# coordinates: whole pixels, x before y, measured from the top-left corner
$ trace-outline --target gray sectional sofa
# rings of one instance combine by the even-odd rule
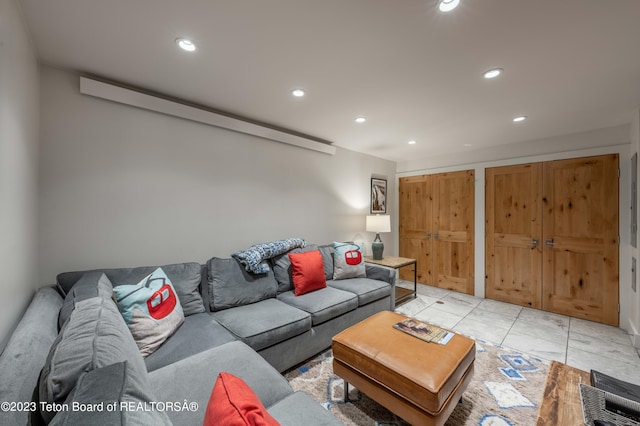
[[[184,324],[153,353],[143,360],[108,290],[99,283],[104,274],[113,287],[123,284],[134,284],[153,271],[155,267],[109,269],[61,273],[56,286],[39,289],[0,358],[0,401],[11,403],[0,411],[0,424],[39,424],[42,420],[57,424],[158,424],[201,425],[212,389],[219,372],[225,371],[240,377],[249,385],[272,416],[283,425],[327,425],[340,423],[306,393],[294,392],[280,373],[301,363],[330,346],[332,336],[376,312],[394,308],[395,271],[366,264],[366,277],[333,280],[333,247],[311,245],[292,252],[320,249],[327,282],[327,287],[298,297],[293,294],[288,253],[270,259],[271,271],[261,275],[250,274],[234,259],[211,258],[206,264],[186,263],[161,266],[174,285],[185,317]],[[64,407],[92,407],[101,402],[118,401],[125,407],[153,406],[152,410],[130,410],[64,411]],[[58,402],[58,406],[45,404],[46,400]]]

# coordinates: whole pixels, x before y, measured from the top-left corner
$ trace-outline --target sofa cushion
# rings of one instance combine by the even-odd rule
[[[218,425],[233,426],[280,426],[278,422],[270,415],[257,396],[249,386],[241,379],[227,372],[220,372],[215,383],[205,414],[204,426],[214,426]]]
[[[358,298],[354,293],[348,292],[329,287],[323,289],[305,294],[297,297],[292,290],[278,295],[278,300],[310,314],[312,318],[312,325],[314,326],[339,316],[358,307]]]
[[[318,426],[342,426],[343,424],[337,418],[332,415],[330,411],[320,404],[309,395],[301,391],[297,391],[289,395],[271,406],[267,407],[270,414],[279,422],[281,426],[295,426],[311,424]]]
[[[66,425],[72,426],[79,425],[170,425],[171,423],[167,415],[162,410],[144,409],[136,409],[143,403],[142,407],[152,407],[151,403],[155,401],[149,390],[146,379],[141,377],[139,372],[127,367],[128,360],[82,373],[78,379],[75,387],[64,403],[71,409],[60,412],[55,416],[50,424],[55,426]],[[95,407],[95,410],[85,410],[73,409],[74,404],[84,407]],[[115,405],[115,410],[108,409],[108,404]]]
[[[317,246],[322,255],[323,261],[323,265],[325,273],[326,279],[329,280],[333,279],[334,267],[334,259],[333,261],[334,251],[333,244],[328,244],[324,245]]]
[[[150,355],[170,336],[177,330],[184,320],[183,312],[175,291],[174,287],[162,268],[158,268],[136,284],[121,284],[114,289],[114,293],[118,307],[143,357]]]
[[[150,385],[159,401],[173,401],[176,395],[180,395],[180,401],[185,400],[197,403],[200,408],[196,411],[171,411],[166,413],[175,425],[201,425],[203,421],[205,410],[217,376],[221,371],[225,371],[243,379],[247,383],[267,408],[292,393],[291,387],[284,377],[280,374],[257,353],[245,344],[239,341],[234,341],[200,353],[166,366],[150,373],[149,378]]]
[[[292,281],[295,295],[298,296],[326,287],[326,280],[323,267],[322,258],[319,250],[315,250],[303,253],[292,253],[288,254],[291,264]]]
[[[154,352],[144,359],[148,371],[150,372],[185,358],[231,341],[236,340],[235,336],[217,322],[212,316],[207,313],[201,313],[186,317],[184,322],[176,332],[171,336]]]
[[[199,287],[201,276],[201,265],[198,263],[181,263],[160,266],[171,281],[175,289],[181,304],[185,316],[205,312],[203,301],[199,291]],[[95,271],[104,272],[115,287],[122,284],[129,284],[138,282],[158,268],[158,266],[143,266],[145,267],[108,269],[100,269]],[[63,272],[57,276],[57,281],[58,287],[65,296],[76,282],[81,278],[83,274],[90,271]]]
[[[128,360],[128,368],[135,369],[142,376],[146,376],[146,369],[137,347],[124,321],[113,300],[100,297],[96,297],[78,302],[71,315],[51,347],[39,381],[39,401],[51,403],[62,403],[66,398],[83,372]],[[42,416],[46,421],[50,421],[55,412],[43,411]]]
[[[327,286],[356,294],[358,298],[358,302],[359,306],[365,305],[371,302],[390,296],[392,288],[391,285],[385,282],[368,278],[351,278],[353,279],[341,280],[331,280],[327,281]]]
[[[294,307],[272,298],[252,304],[211,313],[218,322],[247,344],[257,351],[303,333],[311,328],[311,316],[307,313]]]
[[[366,271],[363,254],[364,250],[361,244],[334,242],[334,269],[333,280],[344,279],[358,277],[366,277]]]
[[[271,259],[272,266],[278,289],[277,288],[278,293],[289,291],[293,289],[293,285],[291,275],[291,263],[288,254],[293,253],[300,253],[317,250],[317,246],[313,244],[310,244],[301,248],[296,248],[288,252],[275,257]]]
[[[249,304],[270,298],[274,298],[277,292],[277,285],[272,271],[258,275],[247,272],[239,262],[233,258],[225,259],[214,257],[207,262],[207,274],[210,304],[211,312]]]
[[[64,299],[63,305],[60,311],[58,319],[58,326],[60,330],[75,307],[76,303],[83,300],[98,296],[108,298],[112,298],[113,292],[113,287],[107,276],[101,272],[96,271],[85,273],[71,289]]]

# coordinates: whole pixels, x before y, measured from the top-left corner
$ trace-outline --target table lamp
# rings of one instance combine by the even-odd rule
[[[366,232],[375,232],[376,236],[372,244],[373,260],[381,260],[383,257],[383,252],[384,246],[380,238],[379,232],[391,232],[390,221],[390,215],[367,215],[366,220]]]

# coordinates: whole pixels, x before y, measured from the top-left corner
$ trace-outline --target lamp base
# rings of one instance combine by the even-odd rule
[[[381,240],[379,234],[377,234],[375,239],[372,244],[372,254],[373,254],[372,258],[375,260],[381,260],[383,259],[383,255],[384,245]]]

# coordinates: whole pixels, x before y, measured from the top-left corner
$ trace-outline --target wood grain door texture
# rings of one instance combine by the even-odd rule
[[[618,226],[618,154],[486,169],[486,270],[485,293],[490,298],[617,326],[619,319],[618,306],[619,278],[618,263],[619,249]]]
[[[542,202],[543,214],[543,309],[550,311],[617,326],[619,322],[619,239],[618,235],[619,199],[618,154],[556,161],[544,163],[543,194]]]
[[[474,293],[474,171],[457,172],[401,178],[399,182],[400,202],[400,226],[399,235],[401,256],[417,259],[417,270],[418,282],[470,294]],[[400,272],[401,279],[413,279],[413,271],[406,268]]]
[[[485,192],[486,226],[485,252],[486,257],[485,276],[485,293],[487,298],[542,309],[542,248],[540,242],[542,238],[541,198],[542,192],[542,163],[536,163],[486,169],[486,188]]]
[[[427,175],[402,178],[399,181],[399,252],[402,257],[417,259],[417,282],[432,285],[433,279],[431,270],[432,236],[432,206],[431,179]],[[399,270],[401,279],[413,281],[413,268],[403,268]]]
[[[438,287],[473,295],[474,291],[474,222],[475,192],[474,185],[476,173],[472,170],[458,172],[446,173],[433,175],[434,211],[434,243],[434,263],[433,267],[435,283]]]

